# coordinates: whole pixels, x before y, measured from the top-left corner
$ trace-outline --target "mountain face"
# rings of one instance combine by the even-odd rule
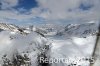
[[[56,35],[58,35],[63,36],[63,35],[67,37],[75,36],[80,37],[86,37],[88,35],[95,35],[96,34],[98,30],[97,31],[97,27],[98,29],[97,24],[93,23],[88,23],[84,24],[70,24],[64,27],[65,28],[60,31],[58,31]]]
[[[6,30],[17,33],[20,32],[18,33],[25,34],[26,33],[27,34],[32,32],[33,31],[43,36],[49,36],[47,35],[52,36],[64,36],[69,37],[73,36],[82,37],[86,37],[88,35],[95,35],[98,31],[98,27],[97,23],[90,23],[76,24],[69,24],[65,26],[57,25],[50,24],[44,25],[37,27],[32,26],[34,25],[29,26],[29,28],[19,27],[12,24],[8,24],[0,23],[0,31],[5,30]]]
[[[69,24],[65,26],[60,26],[54,25],[51,27],[49,26],[45,27],[47,26],[40,28],[46,32],[44,33],[43,34],[47,36],[47,35],[51,36],[49,35],[53,36],[51,35],[56,36],[61,36],[66,37],[64,36],[69,37],[75,36],[78,37],[86,37],[88,35],[95,35],[98,31],[98,25],[95,23],[86,23],[82,24]]]
[[[19,30],[19,27],[12,24],[0,23],[0,29],[6,30],[17,31],[18,28]]]
[[[96,34],[98,30],[97,29],[97,25],[96,23],[92,23],[76,24],[69,24],[65,26],[61,26],[53,25],[50,24],[46,26],[41,26],[37,27],[29,26],[29,28],[23,28],[16,26],[12,24],[10,24],[0,23],[0,66],[15,66],[13,65],[20,66],[26,66],[24,65],[33,66],[65,66],[73,64],[76,64],[83,66],[87,66],[90,64],[85,62],[80,63],[80,62],[78,63],[74,60],[71,62],[66,64],[67,63],[50,63],[52,64],[40,63],[38,62],[40,57],[47,58],[56,58],[54,59],[61,58],[66,58],[68,56],[73,57],[71,56],[83,57],[87,56],[91,56],[92,50],[93,52],[93,48],[95,41],[95,34]],[[62,39],[62,38],[66,38],[67,39]],[[75,61],[74,63],[73,62],[74,61]]]

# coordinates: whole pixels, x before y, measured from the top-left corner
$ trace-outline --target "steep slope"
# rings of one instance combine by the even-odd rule
[[[97,31],[97,26],[99,26],[95,23],[86,23],[82,24],[69,24],[66,26],[65,27],[65,28],[59,31],[58,31],[56,35],[61,36],[71,37],[72,36],[81,37],[85,37],[89,35],[95,35],[98,30]]]
[[[25,36],[24,36],[20,34],[12,34],[11,32],[7,31],[2,31],[0,34],[0,64],[3,65],[8,64],[7,66],[9,66],[9,64],[13,64],[15,64],[13,65],[18,64],[19,60],[18,62],[18,59],[23,59],[27,58],[27,60],[23,61],[21,61],[21,64],[24,65],[23,63],[27,62],[26,63],[26,64],[30,64],[30,63],[32,64],[28,66],[37,66],[38,62],[36,61],[38,60],[37,57],[43,53],[45,47],[48,43],[48,40],[47,42],[46,38],[43,37],[34,32],[31,33]],[[14,60],[17,58],[17,61]],[[22,65],[17,65],[20,66]]]

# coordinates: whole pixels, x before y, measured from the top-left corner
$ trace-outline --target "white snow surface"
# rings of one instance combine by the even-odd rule
[[[24,36],[20,34],[13,34],[8,31],[2,31],[0,34],[0,64],[4,63],[3,62],[2,59],[3,55],[7,54],[7,59],[8,57],[11,61],[12,57],[12,55],[17,52],[21,54],[24,52],[27,52],[28,50],[29,54],[30,59],[31,57],[32,66],[36,66],[37,64],[36,65],[37,61],[36,58],[37,60],[37,54],[41,53],[40,52],[40,49],[38,49],[44,45],[42,44],[44,44],[48,41],[43,37],[42,37],[39,35],[33,32],[28,35]]]
[[[88,58],[91,57],[91,53],[92,54],[95,42],[95,40],[96,36],[87,36],[89,37],[85,38],[72,37],[68,39],[59,38],[61,39],[56,38],[52,38],[51,42],[52,41],[51,56],[52,58],[59,59],[63,58],[67,59],[68,62],[66,63],[56,63],[51,66],[66,66],[71,64],[72,63],[76,63],[77,65],[76,66],[80,65],[83,66],[89,66],[89,62],[87,61],[81,61],[83,60],[79,61],[79,60],[84,58]],[[68,59],[70,60],[72,61],[68,61]],[[47,38],[50,39],[51,39],[51,38]]]
[[[72,64],[70,63],[74,63],[78,64],[76,66],[80,65],[83,66],[89,66],[89,62],[87,61],[79,61],[80,59],[88,57],[91,57],[93,50],[95,42],[96,36],[94,35],[86,35],[85,39],[84,37],[74,36],[75,34],[70,37],[69,36],[70,36],[69,33],[67,38],[67,36],[61,36],[63,37],[57,36],[53,36],[54,34],[53,35],[49,34],[52,36],[43,37],[38,34],[34,32],[29,33],[28,35],[24,36],[20,34],[14,33],[9,32],[11,31],[3,31],[1,32],[0,33],[0,64],[2,64],[3,63],[2,58],[3,55],[7,54],[7,57],[10,59],[12,59],[12,55],[17,52],[21,54],[24,52],[28,52],[27,51],[29,52],[29,56],[31,59],[32,65],[30,66],[37,66],[37,57],[40,52],[41,52],[40,48],[44,46],[43,45],[47,44],[51,44],[51,48],[49,49],[51,49],[50,54],[49,52],[51,58],[60,59],[60,58],[64,58],[66,59],[71,58],[71,61],[67,63],[53,63],[52,66],[66,66]],[[88,27],[84,27],[84,29],[82,30],[84,30]],[[78,60],[76,60],[76,58],[81,58]],[[78,28],[76,31],[77,33]],[[81,28],[80,29],[81,31]]]

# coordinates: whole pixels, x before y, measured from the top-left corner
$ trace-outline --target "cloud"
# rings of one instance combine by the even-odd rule
[[[81,0],[47,0],[49,1],[45,0],[41,1],[42,0],[36,0],[38,1],[41,8],[44,9],[48,9],[47,12],[43,12],[40,16],[46,18],[46,19],[50,19],[51,21],[51,19],[55,20],[60,19],[71,19],[69,20],[77,19],[75,20],[80,19],[84,19],[88,20],[91,19],[89,20],[94,19],[92,20],[96,19],[99,19],[100,16],[98,15],[100,15],[99,10],[100,12],[100,8],[98,6],[100,5],[100,1],[98,0],[83,0],[85,1]],[[79,8],[82,4],[83,4],[83,7]],[[88,9],[91,5],[91,8],[86,10],[87,7]],[[84,10],[83,8],[84,6]]]
[[[2,5],[1,4],[1,9],[7,9],[15,6],[18,5],[18,0],[2,0],[0,1]]]
[[[13,0],[15,2],[11,2],[12,0],[7,0],[9,1],[4,0],[4,2],[2,4],[5,4],[6,3],[5,7],[4,5],[2,7],[3,9],[12,8],[9,10],[1,10],[0,13],[0,18],[6,19],[4,18],[13,19],[14,19],[21,22],[22,20],[22,23],[24,19],[24,21],[26,20],[27,22],[30,21],[32,22],[32,18],[33,19],[37,17],[41,18],[42,19],[46,19],[44,20],[48,22],[46,23],[50,22],[49,23],[52,21],[53,22],[62,21],[66,22],[70,21],[74,22],[72,21],[86,21],[99,20],[100,18],[100,6],[99,8],[100,4],[100,0],[36,0],[36,1],[38,5],[38,7],[34,7],[29,10],[26,10],[22,7],[19,8],[21,9],[17,9],[17,10],[13,8],[15,6],[19,4],[18,1],[19,0]],[[6,5],[11,4],[8,6]]]

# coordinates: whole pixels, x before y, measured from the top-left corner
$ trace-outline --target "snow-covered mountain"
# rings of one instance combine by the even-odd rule
[[[46,32],[40,32],[46,36],[58,36],[62,37],[60,36],[66,37],[64,36],[69,37],[75,36],[78,37],[86,37],[88,35],[94,35],[98,32],[97,27],[98,29],[98,24],[97,23],[93,23],[89,22],[90,23],[76,24],[68,24],[63,26],[59,25],[53,25],[51,24],[50,26],[50,23],[48,27],[48,25],[44,25],[40,27],[39,28],[44,31]]]
[[[64,29],[58,31],[56,35],[69,37],[73,36],[80,37],[86,37],[88,35],[94,35],[98,32],[97,28],[99,28],[96,26],[99,26],[95,23],[85,23],[83,24],[68,24],[68,25],[64,27]]]
[[[27,32],[25,32],[25,29],[17,26],[13,24],[0,23],[0,29],[3,30],[11,31],[11,32],[23,34],[27,34]]]
[[[0,66],[6,65],[7,66],[15,66],[13,65],[22,66],[26,65],[31,66],[48,66],[48,65],[48,64],[39,63],[39,59],[40,57],[49,58],[47,59],[52,58],[57,59],[59,58],[76,57],[90,57],[93,51],[94,46],[96,37],[97,30],[97,26],[99,26],[95,23],[91,23],[77,24],[69,24],[65,26],[50,25],[50,24],[46,26],[34,26],[36,27],[31,26],[23,28],[21,27],[16,26],[12,24],[10,24],[0,23]],[[51,66],[67,66],[73,64],[78,64],[75,66],[79,65],[84,66],[88,66],[89,64],[89,62],[87,61],[84,62],[76,61],[75,58],[73,58],[73,60],[71,62],[67,63],[50,63]]]
[[[32,31],[36,32],[41,35],[45,35],[45,36],[49,35],[53,36],[51,35],[55,36],[53,35],[58,36],[64,36],[69,37],[73,36],[82,37],[86,37],[88,35],[94,35],[98,32],[97,28],[98,30],[98,24],[97,23],[93,23],[89,22],[90,23],[76,24],[68,24],[64,26],[60,25],[46,24],[47,25],[38,26],[34,26],[32,25],[28,27],[23,28],[25,27],[19,27],[12,24],[10,24],[0,23],[0,27],[1,31],[4,30],[6,30],[17,33],[26,34],[33,32]]]
[[[23,28],[25,29],[18,27],[14,26],[16,25],[10,24],[0,23],[0,31],[1,29],[0,36],[0,66],[16,66],[14,65],[19,66],[26,66],[24,65],[31,66],[36,66],[40,63],[36,62],[38,61],[38,56],[40,56],[45,53],[45,55],[48,54],[46,50],[44,49],[47,48],[49,49],[48,42],[48,40],[42,36],[40,36],[42,35],[38,33],[34,31],[35,32],[31,31],[29,30],[31,29]],[[29,32],[29,33],[26,32],[30,31]]]
[[[26,36],[24,36],[20,34],[13,34],[8,31],[2,31],[0,34],[0,62],[1,66],[5,65],[10,66],[12,64],[14,65],[19,63],[20,64],[16,66],[20,66],[22,65],[24,66],[24,63],[29,64],[31,63],[32,64],[28,66],[37,66],[37,56],[41,55],[41,53],[42,53],[46,50],[44,50],[48,44],[47,39],[41,36],[34,32],[31,33]]]

